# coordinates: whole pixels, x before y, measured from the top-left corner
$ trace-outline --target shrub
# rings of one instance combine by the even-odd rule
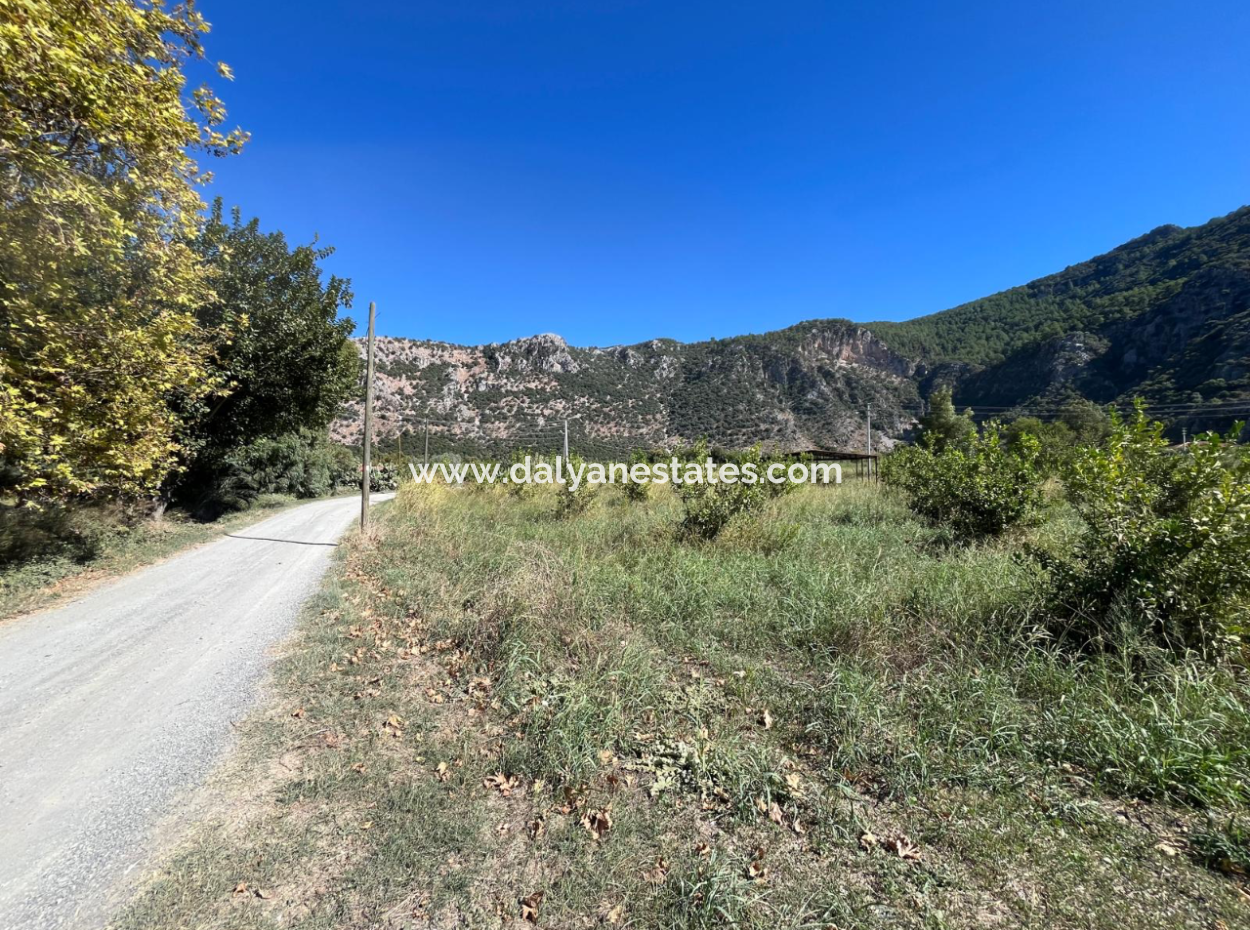
[[[574,516],[585,511],[595,498],[598,488],[584,478],[575,488],[569,476],[584,469],[584,460],[574,453],[562,466],[565,470],[565,481],[557,485],[557,497],[556,516],[563,518]]]
[[[798,462],[806,465],[810,468],[814,460],[810,454],[804,454],[796,457],[779,454],[768,457],[759,463],[761,474],[766,476],[769,468],[774,465],[780,465],[787,469],[792,464]],[[764,487],[768,497],[773,498],[780,497],[788,494],[800,487],[800,484],[789,480],[787,471],[787,480],[780,482],[765,481]]]
[[[1250,628],[1250,460],[1234,442],[1237,430],[1224,439],[1208,434],[1185,455],[1169,451],[1159,423],[1150,421],[1140,406],[1128,422],[1114,418],[1111,436],[1103,446],[1085,449],[1076,455],[1066,474],[1069,496],[1086,525],[1073,558],[1051,562],[1055,583],[1053,611],[1065,630],[1092,642],[1127,632],[1146,635],[1169,647],[1196,651],[1210,657],[1238,646]]]
[[[966,540],[996,536],[1032,520],[1041,501],[1041,476],[1037,467],[1038,446],[1035,438],[1025,434],[1010,449],[1001,441],[997,424],[989,423],[981,433],[960,444],[931,442],[901,449],[886,457],[884,479],[903,491],[912,510],[934,524],[948,526],[959,539]]]
[[[525,498],[531,496],[537,487],[533,482],[520,482],[509,479],[508,488],[510,494],[517,498]],[[517,449],[512,452],[504,472],[509,473],[511,466],[525,461],[526,457],[532,457],[533,453],[527,449]]]
[[[708,540],[715,538],[736,515],[758,508],[769,496],[765,481],[708,482],[704,473],[704,480],[678,483],[674,487],[686,511],[680,526],[680,532],[684,537]],[[684,466],[703,468],[708,458],[708,447],[706,441],[700,440],[684,458]],[[758,468],[761,464],[759,449],[756,447],[743,454],[741,465],[752,464]],[[688,467],[682,467],[681,471],[684,479]]]
[[[125,534],[134,523],[137,515],[115,504],[83,506],[50,502],[37,507],[0,504],[0,565],[5,567],[38,561],[61,559],[77,562],[86,562],[96,557],[107,546],[110,539]]]
[[[286,494],[301,498],[324,496],[343,486],[359,485],[360,466],[351,452],[310,431],[303,430],[274,438],[262,438],[228,454],[218,466],[199,509],[218,512],[247,509],[263,494]],[[375,473],[371,486],[380,480]]]
[[[628,500],[635,503],[640,503],[646,501],[650,494],[651,484],[649,480],[640,482],[633,480],[627,473],[626,478],[621,484],[622,491]],[[636,450],[629,458],[628,466],[631,470],[637,464],[647,464],[648,456],[640,450]]]
[[[375,465],[371,463],[370,476],[370,493],[376,493],[394,491],[398,488],[400,472],[396,465],[389,462],[383,462]]]

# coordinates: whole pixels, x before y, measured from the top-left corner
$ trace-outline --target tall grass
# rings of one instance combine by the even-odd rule
[[[675,716],[671,690],[675,656],[693,657],[740,691],[752,690],[801,738],[824,753],[828,771],[894,793],[933,783],[1000,785],[1039,766],[1076,765],[1105,791],[1202,803],[1242,804],[1250,777],[1250,707],[1244,682],[1230,670],[1203,668],[1151,654],[1151,671],[1143,674],[1139,658],[1070,656],[1049,642],[1042,631],[1044,580],[1033,563],[1019,557],[1022,540],[949,549],[883,488],[862,484],[806,489],[742,518],[711,543],[693,544],[674,534],[677,504],[664,494],[640,506],[612,494],[577,520],[553,520],[546,495],[520,502],[500,494],[470,495],[414,489],[399,500],[411,521],[426,525],[416,558],[433,559],[470,609],[444,620],[446,634],[463,638],[484,666],[500,670],[502,691],[527,728],[524,765],[556,779],[576,780],[592,768],[599,749],[630,750],[631,733],[658,719],[717,731],[727,724],[719,701],[683,694]]]

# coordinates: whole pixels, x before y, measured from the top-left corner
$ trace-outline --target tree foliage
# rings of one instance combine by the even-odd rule
[[[195,9],[117,0],[79,4],[65,0],[0,0],[0,310],[0,450],[11,489],[26,498],[93,492],[104,496],[153,492],[176,462],[178,416],[167,400],[176,395],[196,401],[216,388],[208,362],[209,343],[193,312],[210,294],[206,268],[190,246],[203,205],[194,187],[204,178],[191,153],[226,154],[242,146],[244,134],[219,132],[225,108],[206,86],[185,94],[185,61],[203,56],[200,38],[209,28]]]
[[[1105,410],[1087,401],[1077,400],[1066,405],[1055,420],[1044,421],[1034,416],[1025,416],[1012,420],[1003,430],[1003,437],[1011,449],[1019,449],[1026,436],[1036,441],[1040,451],[1038,461],[1044,472],[1054,474],[1062,470],[1072,459],[1075,452],[1080,448],[1101,443],[1109,436],[1111,420]]]
[[[935,391],[929,399],[929,411],[919,419],[918,438],[937,452],[967,444],[976,433],[976,428],[969,410],[962,414],[956,412],[952,398],[952,391],[948,388],[942,388]]]
[[[556,517],[569,518],[583,513],[593,502],[597,496],[598,487],[587,480],[582,480],[575,488],[571,477],[586,466],[585,460],[577,454],[571,454],[567,462],[561,465],[565,472],[565,481],[556,486]]]
[[[742,480],[731,482],[709,481],[706,473],[701,481],[682,481],[673,485],[685,511],[680,526],[680,534],[689,539],[713,540],[737,515],[757,510],[771,495],[762,481],[750,482]],[[703,469],[710,456],[706,440],[699,440],[683,457],[687,467]],[[749,464],[762,474],[762,462],[759,446],[740,453],[737,464],[741,466]]]
[[[898,449],[886,458],[883,472],[887,482],[902,489],[912,510],[936,525],[949,527],[958,538],[967,541],[996,536],[1032,520],[1041,502],[1041,475],[1037,467],[1039,448],[1036,439],[1026,434],[1012,449],[1004,443],[997,424],[990,421],[979,435],[975,432],[964,442],[930,442]]]
[[[1239,427],[1224,438],[1208,434],[1182,455],[1170,450],[1159,423],[1151,421],[1140,407],[1129,421],[1114,418],[1111,436],[1103,445],[1085,448],[1073,461],[1066,475],[1069,495],[1086,525],[1074,557],[1055,563],[1055,611],[1064,633],[1073,633],[1088,641],[1107,641],[1124,632],[1143,634],[1174,648],[1217,654],[1232,650],[1250,634],[1250,459],[1236,443]]]
[[[334,251],[313,244],[290,247],[281,232],[261,232],[257,218],[244,223],[237,207],[226,223],[220,199],[215,202],[203,230],[194,242],[195,250],[213,270],[214,297],[195,311],[202,329],[226,334],[215,354],[215,365],[226,388],[193,422],[192,437],[201,456],[209,466],[229,450],[262,437],[272,437],[325,426],[356,387],[360,377],[360,356],[348,340],[355,323],[338,312],[351,306],[350,281],[332,275],[323,282],[319,263]]]
[[[302,498],[325,496],[338,488],[359,487],[362,464],[348,448],[329,442],[325,436],[309,430],[302,430],[275,437],[263,437],[231,450],[221,464],[219,473],[202,508],[213,515],[225,511],[246,509],[262,494],[282,494]]]

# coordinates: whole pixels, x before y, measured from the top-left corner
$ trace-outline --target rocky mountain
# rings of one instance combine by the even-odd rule
[[[827,444],[856,447],[864,443],[866,404],[874,403],[877,443],[904,431],[922,408],[916,367],[863,327],[843,320],[809,322],[770,334],[685,344],[666,339],[609,348],[573,348],[557,335],[545,334],[501,344],[466,346],[383,337],[376,341],[375,432],[384,448],[401,433],[421,433],[427,420],[436,438],[458,440],[454,444],[551,436],[569,418],[579,436],[616,449],[642,445],[670,445],[706,436],[723,445],[740,446],[760,442],[794,449]],[[357,401],[333,427],[336,439],[359,442],[360,406]]]
[[[437,448],[462,448],[475,442],[518,443],[549,439],[569,418],[581,441],[615,451],[638,445],[671,445],[704,436],[727,447],[763,443],[790,449],[865,446],[865,409],[872,404],[875,447],[906,435],[935,386],[951,385],[959,405],[1028,408],[1081,396],[1106,404],[1141,396],[1156,404],[1204,404],[1250,399],[1250,211],[1249,207],[1189,229],[1169,225],[1057,274],[948,310],[902,323],[858,324],[838,319],[808,321],[777,332],[687,344],[661,339],[628,346],[577,349],[552,333],[501,344],[470,346],[384,337],[377,341],[376,433],[383,447],[430,430]],[[359,442],[359,401],[333,425],[336,439]]]

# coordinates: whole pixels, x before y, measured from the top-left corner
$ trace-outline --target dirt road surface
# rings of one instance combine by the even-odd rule
[[[290,632],[302,602],[315,590],[338,539],[359,515],[359,499],[341,498],[305,504],[98,589],[67,606],[0,624],[0,929],[101,927],[152,851],[154,825],[176,813],[181,798],[198,785],[231,745],[232,727],[254,704],[276,643]]]

